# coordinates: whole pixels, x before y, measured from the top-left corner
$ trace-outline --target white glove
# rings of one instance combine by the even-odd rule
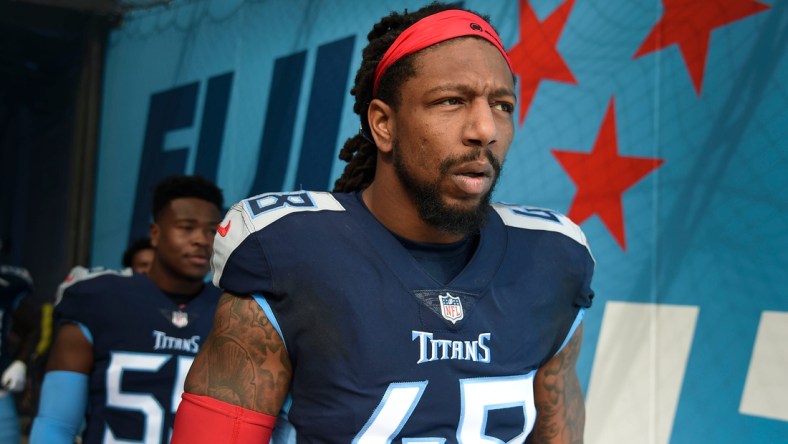
[[[26,376],[26,364],[19,360],[15,360],[3,373],[1,382],[3,387],[13,392],[20,392],[25,388]]]

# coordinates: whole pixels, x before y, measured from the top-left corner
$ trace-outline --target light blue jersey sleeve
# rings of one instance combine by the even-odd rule
[[[42,387],[38,413],[33,423],[30,439],[30,444],[72,444],[82,424],[86,410],[88,394],[88,376],[81,373],[69,371],[49,371],[45,376]]]

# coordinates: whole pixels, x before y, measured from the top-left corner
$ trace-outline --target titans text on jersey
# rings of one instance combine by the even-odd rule
[[[152,350],[174,350],[185,351],[196,354],[199,350],[199,344],[201,339],[200,335],[195,335],[189,338],[183,338],[168,336],[165,332],[154,330],[152,335],[155,339],[155,344]]]
[[[483,363],[489,363],[491,358],[488,344],[491,338],[491,333],[482,333],[478,335],[478,339],[470,341],[466,340],[464,341],[441,339],[435,339],[433,333],[418,331],[413,331],[412,336],[414,341],[418,340],[419,349],[417,364],[439,360],[451,359],[476,361]]]
[[[365,207],[359,193],[337,194],[302,191],[255,196],[231,207],[221,226],[230,228],[216,236],[213,259],[214,283],[233,294],[252,294],[281,334],[293,366],[293,382],[283,411],[292,427],[278,423],[279,433],[299,442],[444,442],[521,442],[534,425],[533,379],[537,369],[559,351],[594,297],[590,286],[594,263],[582,231],[564,216],[548,210],[497,204],[490,207],[474,255],[459,275],[445,285],[433,279],[407,250]]]

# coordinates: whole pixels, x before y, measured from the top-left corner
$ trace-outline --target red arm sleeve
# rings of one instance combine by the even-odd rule
[[[220,442],[230,444],[268,444],[270,440],[276,417],[253,411],[206,396],[201,396],[188,393],[184,393],[175,418],[174,428],[171,444],[211,444]]]

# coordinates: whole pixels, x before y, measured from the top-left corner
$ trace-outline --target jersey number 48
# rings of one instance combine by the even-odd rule
[[[487,416],[490,411],[498,409],[522,407],[525,420],[522,432],[507,443],[522,443],[533,428],[536,414],[533,397],[533,381],[535,371],[525,375],[501,377],[460,379],[461,411],[456,438],[458,443],[491,443],[501,444],[501,440],[485,435]],[[354,444],[369,444],[390,443],[397,436],[412,414],[428,385],[428,380],[408,383],[394,383],[390,384],[380,403],[366,424],[353,441]],[[440,437],[401,438],[403,443],[442,444],[447,441]]]

